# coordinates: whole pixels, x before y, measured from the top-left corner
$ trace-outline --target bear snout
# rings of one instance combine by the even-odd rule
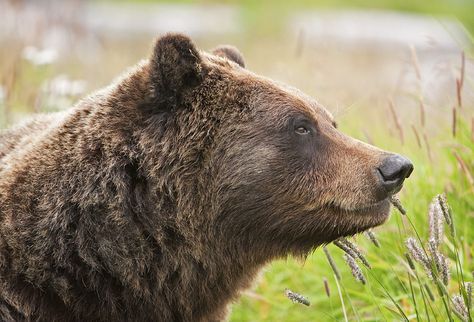
[[[398,192],[402,187],[404,180],[409,177],[412,172],[414,168],[410,160],[400,155],[396,154],[391,154],[385,158],[377,168],[378,172],[379,181],[383,189],[388,195],[392,195]]]

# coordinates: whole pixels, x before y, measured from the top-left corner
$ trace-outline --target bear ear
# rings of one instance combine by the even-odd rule
[[[245,64],[243,56],[237,48],[233,46],[229,45],[221,45],[214,49],[212,53],[217,56],[223,57],[228,59],[236,63],[242,67],[243,68],[245,68]]]
[[[182,102],[183,96],[191,89],[198,85],[202,80],[202,60],[200,55],[195,46],[189,38],[180,34],[167,34],[156,41],[150,63],[150,77],[152,89],[152,99],[162,107],[168,109],[172,109]]]

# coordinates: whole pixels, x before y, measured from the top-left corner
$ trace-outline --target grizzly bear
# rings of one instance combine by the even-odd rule
[[[4,132],[0,137],[0,321],[217,321],[226,319],[229,305],[243,289],[248,288],[259,270],[269,261],[290,255],[305,256],[317,247],[342,236],[352,235],[383,223],[389,215],[389,197],[400,190],[413,167],[407,159],[360,142],[339,132],[332,115],[314,100],[296,89],[257,75],[246,69],[241,54],[232,46],[219,47],[212,54],[197,50],[191,39],[179,34],[169,34],[157,39],[151,56],[108,87],[84,99],[69,111],[41,116]]]

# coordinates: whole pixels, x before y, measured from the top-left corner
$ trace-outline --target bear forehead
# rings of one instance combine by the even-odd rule
[[[258,82],[258,90],[260,98],[257,102],[257,104],[266,105],[266,108],[280,113],[280,117],[291,116],[300,113],[311,119],[320,123],[324,121],[329,123],[335,125],[334,118],[331,113],[314,99],[296,88],[283,83],[282,83],[248,72],[250,75],[248,79],[249,83]]]
[[[289,107],[306,115],[316,120],[323,119],[334,125],[336,123],[332,114],[313,98],[294,87],[265,77],[254,73],[232,61],[223,57],[218,56],[203,52],[201,57],[205,58],[209,66],[219,69],[220,71],[228,73],[241,80],[243,79],[247,83],[259,88],[259,92],[264,96],[263,100],[272,107],[277,109],[283,106]],[[261,101],[258,103],[266,103]]]
[[[313,98],[296,88],[286,84],[273,81],[269,80],[271,82],[279,89],[284,93],[284,99],[289,101],[290,106],[291,106],[310,117],[319,120],[324,119],[330,123],[335,124],[334,116],[324,107]]]

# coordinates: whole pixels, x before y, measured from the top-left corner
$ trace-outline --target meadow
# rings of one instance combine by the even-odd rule
[[[379,248],[365,235],[355,236],[354,240],[371,265],[371,269],[361,266],[366,283],[355,280],[343,258],[344,251],[331,244],[327,247],[342,278],[337,279],[321,247],[304,259],[287,258],[276,261],[267,266],[251,291],[247,291],[233,307],[230,321],[443,321],[472,320],[470,286],[474,279],[474,75],[472,48],[459,47],[455,52],[432,59],[432,54],[408,47],[393,51],[361,47],[342,48],[329,40],[318,44],[308,43],[301,35],[278,33],[263,38],[253,35],[247,30],[244,35],[218,35],[195,38],[199,48],[209,49],[221,43],[233,43],[243,52],[249,69],[300,88],[317,99],[335,115],[341,131],[379,147],[405,155],[412,160],[415,170],[398,196],[408,214],[402,215],[394,209],[387,223],[373,230],[379,242]],[[1,39],[0,62],[0,127],[7,127],[35,113],[60,110],[71,107],[80,97],[107,84],[129,66],[148,55],[152,39],[146,36],[123,39],[87,36],[80,30],[68,31],[68,49],[58,53],[28,46],[35,45],[35,38],[21,39],[14,36]],[[416,261],[406,242],[409,237],[415,238],[428,262]],[[309,307],[290,301],[285,295],[286,288],[303,295],[312,303]],[[433,237],[433,220],[437,221],[437,233],[444,229],[438,240],[438,253],[430,251],[429,239]],[[452,222],[446,223],[437,195],[444,195],[449,205]],[[434,253],[440,254],[450,273],[449,283],[443,283],[442,267],[437,266]],[[414,267],[407,258],[407,252],[414,263]]]

